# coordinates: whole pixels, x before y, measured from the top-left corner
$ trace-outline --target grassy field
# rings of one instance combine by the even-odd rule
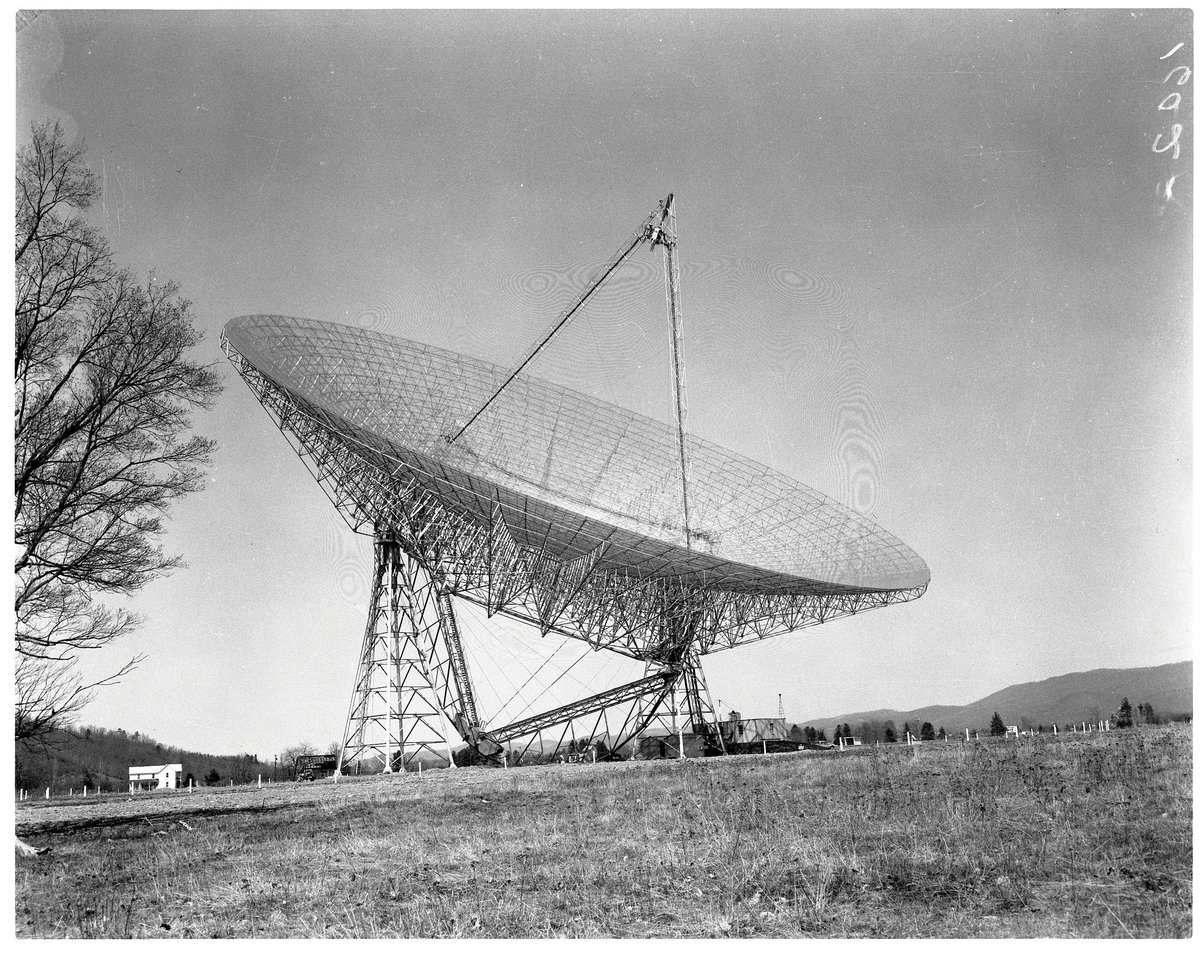
[[[863,748],[840,753],[490,770],[473,769],[371,779],[102,800],[20,803],[17,835],[51,852],[15,864],[16,933],[29,937],[392,937],[680,937],[959,937],[1186,937],[1192,934],[1192,738],[1190,726],[1175,725],[1087,736]]]

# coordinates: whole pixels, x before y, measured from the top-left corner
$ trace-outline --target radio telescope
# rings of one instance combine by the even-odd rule
[[[605,732],[615,752],[657,720],[672,729],[701,734],[709,751],[725,751],[700,659],[704,655],[923,595],[930,571],[914,551],[877,524],[784,474],[687,433],[673,201],[669,196],[640,226],[514,369],[382,333],[305,319],[266,315],[235,317],[223,329],[223,350],[351,528],[374,536],[374,569],[369,614],[345,728],[339,771],[369,767],[391,771],[452,750],[459,738],[478,756],[496,759],[512,744],[576,721]],[[628,256],[642,244],[664,248],[674,395],[670,425],[528,374],[525,368]],[[635,661],[640,677],[496,726],[483,714],[452,599],[568,637]]]

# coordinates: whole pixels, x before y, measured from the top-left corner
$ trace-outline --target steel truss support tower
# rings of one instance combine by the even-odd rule
[[[344,732],[338,773],[402,772],[420,762],[440,763],[448,756],[453,765],[453,732],[482,756],[498,762],[504,744],[579,718],[592,717],[591,736],[607,725],[606,710],[633,701],[634,707],[610,741],[616,750],[634,741],[650,724],[657,722],[672,732],[703,734],[706,750],[724,750],[719,727],[695,646],[687,642],[677,625],[660,627],[662,662],[648,662],[645,678],[495,729],[482,729],[449,593],[436,577],[402,549],[394,534],[376,533],[373,582],[369,613]],[[517,747],[518,759],[527,747]]]
[[[418,763],[453,762],[447,709],[470,699],[469,695],[452,697],[451,680],[456,678],[449,648],[456,645],[443,634],[457,632],[450,603],[437,586],[401,548],[391,535],[376,534],[373,584],[367,624],[346,722],[338,768],[339,772],[402,772]]]
[[[712,700],[702,668],[698,651],[690,646],[683,653],[680,659],[669,667],[677,672],[675,680],[660,700],[653,704],[643,703],[632,725],[634,732],[630,739],[650,728],[656,722],[671,733],[689,733],[702,735],[705,753],[726,752],[718,716]],[[647,673],[663,667],[647,663]]]

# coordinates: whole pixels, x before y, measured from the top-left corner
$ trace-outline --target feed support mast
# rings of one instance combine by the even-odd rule
[[[683,361],[683,343],[679,304],[679,273],[674,253],[677,242],[677,230],[673,194],[669,194],[664,202],[660,222],[651,239],[651,246],[662,245],[664,253],[667,300],[668,307],[673,388],[673,416],[676,429],[676,443],[680,469],[683,529],[687,548],[691,549],[691,530],[690,526],[685,438],[687,414],[685,380]]]

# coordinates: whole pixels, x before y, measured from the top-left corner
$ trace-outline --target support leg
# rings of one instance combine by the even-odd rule
[[[439,761],[444,747],[453,763],[447,716],[442,704],[451,705],[449,657],[440,654],[441,623],[433,584],[388,535],[377,536],[371,607],[345,729],[338,770],[364,763],[369,770],[403,771],[406,763]]]

